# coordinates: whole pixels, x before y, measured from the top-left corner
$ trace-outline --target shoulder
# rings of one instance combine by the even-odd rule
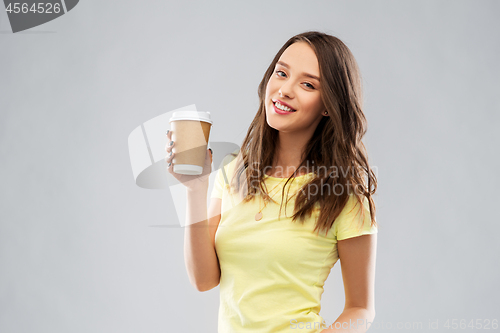
[[[227,185],[228,184],[230,179],[234,173],[237,163],[239,149],[238,149],[228,154],[222,159],[219,169],[219,171],[225,179],[224,179]]]
[[[349,238],[365,234],[377,233],[377,228],[376,224],[372,223],[369,201],[367,197],[361,196],[362,203],[354,194],[350,194],[347,202],[343,209],[335,221],[334,226],[334,230],[338,240]]]

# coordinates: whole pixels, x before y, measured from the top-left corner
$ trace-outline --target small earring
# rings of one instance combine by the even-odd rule
[[[327,115],[328,115],[328,111],[324,111],[324,114]]]

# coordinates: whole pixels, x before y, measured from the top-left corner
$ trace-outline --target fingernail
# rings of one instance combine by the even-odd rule
[[[213,152],[211,148],[209,148],[210,151],[213,156]]]
[[[172,163],[170,162],[168,165],[168,167],[170,167]]]
[[[172,150],[169,155],[169,157],[171,157],[173,153]]]
[[[169,130],[167,130],[166,133],[167,136],[169,134]]]
[[[172,141],[170,141],[169,146],[172,146],[174,142]]]

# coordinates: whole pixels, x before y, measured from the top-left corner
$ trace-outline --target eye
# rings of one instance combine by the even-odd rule
[[[286,77],[286,75],[283,71],[279,70],[276,70],[275,72],[278,76],[282,77]],[[282,74],[284,75],[281,75]]]
[[[312,84],[305,82],[304,85],[305,85],[309,88],[311,89],[315,89],[315,88]]]

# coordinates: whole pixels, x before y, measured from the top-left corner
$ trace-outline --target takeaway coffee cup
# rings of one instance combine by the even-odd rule
[[[174,165],[173,170],[176,173],[188,175],[198,175],[202,174],[211,127],[213,123],[209,112],[189,111],[178,111],[173,113],[169,121],[171,126],[172,135],[172,139],[175,143],[173,150],[175,154],[173,161]]]

